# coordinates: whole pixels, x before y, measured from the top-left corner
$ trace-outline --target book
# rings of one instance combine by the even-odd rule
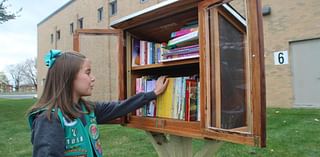
[[[168,41],[167,48],[169,48],[175,46],[176,44],[183,43],[183,42],[197,40],[198,38],[198,31],[194,31],[194,32],[189,33],[179,37],[172,39]]]
[[[160,61],[162,62],[167,62],[181,60],[196,58],[200,57],[199,56],[199,53],[197,52],[195,53],[186,54],[180,55],[170,56],[165,58]]]
[[[140,65],[140,44],[139,40],[133,38],[132,41],[132,66],[135,66]]]
[[[187,80],[189,83],[189,101],[188,99],[189,103],[189,112],[188,116],[189,114],[188,120],[191,121],[196,121],[197,119],[197,84],[196,80]]]
[[[150,101],[146,106],[146,116],[153,117],[156,115],[155,112],[156,105],[156,101],[154,100]],[[144,91],[148,92],[153,91],[155,87],[156,81],[156,80],[151,79],[147,79],[146,82],[146,90]]]
[[[144,88],[145,90],[144,85],[145,87],[144,83],[143,78],[137,78],[136,81],[136,94],[143,92],[144,92]],[[136,110],[136,115],[139,116],[143,116],[143,108],[140,108]]]
[[[178,48],[173,49],[169,50],[165,53],[163,55],[164,57],[172,55],[185,54],[190,53],[199,52],[199,45],[192,45],[190,46],[189,46]]]
[[[145,45],[146,41],[144,41],[140,40],[140,65],[145,65],[146,64],[145,61],[145,52],[146,54],[145,48],[146,50]]]
[[[179,31],[173,32],[171,33],[170,37],[173,38],[179,37],[195,31],[198,31],[198,27],[196,27],[192,28],[180,29]]]
[[[174,78],[167,78],[170,80],[168,80],[169,82],[167,87],[165,91],[161,95],[157,97],[156,102],[157,114],[156,112],[157,117],[171,118],[172,100],[173,96],[173,92]]]

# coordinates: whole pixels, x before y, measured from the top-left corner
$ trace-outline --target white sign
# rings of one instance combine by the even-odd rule
[[[274,63],[275,65],[279,65],[288,64],[288,51],[277,51],[279,52],[274,52]]]

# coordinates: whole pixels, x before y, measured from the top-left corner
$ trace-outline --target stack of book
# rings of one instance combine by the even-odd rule
[[[189,77],[176,77],[174,78],[169,78],[169,83],[167,88],[165,92],[159,96],[158,96],[156,100],[151,102],[140,109],[136,110],[136,115],[139,116],[160,117],[176,119],[188,121],[200,121],[200,104],[199,99],[200,91],[199,89],[200,83],[196,80]],[[147,91],[152,91],[155,86],[155,79],[151,79],[147,77],[136,78],[136,93]]]
[[[169,61],[193,58],[199,57],[199,52],[198,37],[199,39],[198,30],[198,24],[194,22],[191,22],[191,24],[188,24],[179,30],[171,33],[171,37],[172,39],[168,41],[167,45],[163,47],[168,50],[167,51],[163,53],[161,58],[161,62],[165,62]]]
[[[186,59],[199,57],[199,46],[198,44],[194,44],[196,45],[187,46],[179,48],[177,48],[169,50],[162,54],[162,58],[161,62],[173,61],[175,60]]]
[[[132,48],[132,66],[146,65],[151,64],[156,64],[161,62],[165,62],[199,57],[198,32],[198,24],[195,22],[191,22],[179,30],[170,34],[172,39],[165,43],[158,43],[142,40],[140,40],[133,38],[131,42]]]

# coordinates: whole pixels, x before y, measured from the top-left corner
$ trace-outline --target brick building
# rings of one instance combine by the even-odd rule
[[[28,93],[33,92],[31,93],[36,92],[36,89],[34,85],[32,84],[23,84],[25,85],[20,85],[19,90],[19,92],[23,92]]]
[[[262,0],[262,4],[264,12],[263,20],[265,49],[266,94],[267,102],[267,106],[272,107],[296,107],[303,106],[320,107],[320,99],[317,95],[320,91],[320,73],[319,68],[320,50],[320,18],[319,14],[320,0],[284,0],[280,2],[277,0]],[[38,78],[39,86],[38,94],[42,93],[43,84],[45,79],[46,69],[42,59],[45,53],[50,49],[72,50],[73,40],[73,33],[75,29],[83,28],[88,29],[101,28],[110,28],[110,23],[137,12],[151,7],[160,3],[164,3],[172,0],[99,0],[95,1],[77,0],[71,0],[38,24]],[[113,83],[117,76],[116,52],[110,49],[115,44],[112,37],[104,40],[108,42],[104,47],[96,46],[94,52],[82,52],[93,61],[93,73],[97,76],[93,99],[113,100],[117,98],[116,94],[117,86]],[[87,44],[92,46],[95,42]]]
[[[13,92],[13,86],[4,81],[1,81],[0,79],[0,93],[9,93]]]

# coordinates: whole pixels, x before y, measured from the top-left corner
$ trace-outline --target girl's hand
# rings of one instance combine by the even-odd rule
[[[167,76],[161,76],[157,79],[156,84],[154,91],[157,96],[163,93],[167,87],[167,86],[169,82],[169,80],[165,77]]]

